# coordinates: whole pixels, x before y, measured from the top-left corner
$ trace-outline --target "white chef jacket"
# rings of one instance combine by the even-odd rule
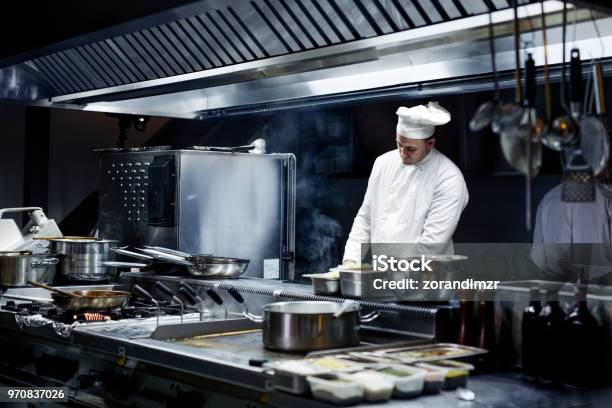
[[[600,277],[612,271],[612,188],[597,182],[594,202],[573,203],[563,202],[561,198],[562,190],[561,184],[547,193],[539,204],[536,217],[531,255],[533,261],[541,270],[543,276],[552,279],[568,279],[575,280],[581,267],[588,271],[590,278]],[[586,246],[573,244],[596,244]]]
[[[361,243],[391,243],[434,244],[439,253],[453,254],[452,237],[460,216],[468,201],[468,193],[462,173],[451,160],[434,148],[418,164],[408,165],[403,163],[397,150],[390,151],[378,157],[375,162],[370,176],[364,200],[355,218],[345,249],[343,260],[361,261]]]

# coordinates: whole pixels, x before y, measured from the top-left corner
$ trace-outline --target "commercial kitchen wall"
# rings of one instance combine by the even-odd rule
[[[0,105],[0,208],[16,207],[22,206],[23,194],[23,173],[25,117],[25,110],[23,107],[7,105]]]
[[[49,140],[49,172],[39,175],[41,184],[46,179],[48,186],[48,204],[45,210],[48,216],[59,221],[63,220],[79,208],[87,197],[92,197],[94,202],[98,184],[97,177],[98,162],[96,154],[92,153],[93,149],[116,146],[118,135],[117,119],[104,114],[55,109],[50,111]],[[2,129],[0,143],[0,208],[13,207],[28,205],[40,205],[40,203],[24,203],[23,190],[23,169],[29,163],[24,163],[25,113],[27,108],[9,105],[0,105],[0,124]],[[168,119],[152,118],[148,123],[145,131],[141,132],[131,129],[127,132],[126,147],[141,146],[166,123]],[[82,230],[77,229],[68,232],[86,234],[93,223],[90,216],[83,215],[84,219],[80,226],[88,226]]]
[[[395,148],[396,106],[423,103],[428,100],[407,100],[396,99],[322,109],[312,108],[197,121],[151,118],[145,132],[128,131],[127,146],[171,144],[176,147],[186,147],[194,144],[231,146],[245,144],[258,137],[267,139],[269,152],[294,152],[298,159],[298,189],[297,250],[299,271],[313,271],[322,270],[340,261],[353,218],[361,203],[373,161],[378,155]],[[437,147],[457,164],[464,173],[470,195],[470,201],[462,216],[454,237],[457,242],[530,242],[532,233],[525,229],[525,179],[514,171],[502,156],[498,137],[486,129],[477,133],[466,132],[468,119],[481,102],[490,98],[490,94],[472,94],[463,96],[446,96],[437,99],[454,114],[453,123],[438,129]],[[96,215],[97,159],[91,149],[115,146],[118,135],[117,119],[100,113],[52,110],[50,117],[50,161],[48,175],[49,193],[48,215],[59,220],[72,219],[70,233],[88,234]],[[4,206],[22,205],[24,107],[1,106],[2,142],[0,152],[0,202]],[[534,181],[533,214],[542,196],[560,181],[560,169],[557,154],[545,149],[542,173]]]

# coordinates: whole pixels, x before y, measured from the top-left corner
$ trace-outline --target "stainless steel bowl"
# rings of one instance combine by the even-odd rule
[[[349,298],[354,298],[376,300],[383,300],[395,298],[393,294],[389,289],[381,290],[374,289],[374,281],[377,279],[387,279],[387,272],[353,270],[340,270],[340,285],[342,296]]]
[[[331,279],[322,277],[310,276],[312,280],[312,284],[313,290],[315,294],[326,295],[332,295],[340,293],[340,279]]]

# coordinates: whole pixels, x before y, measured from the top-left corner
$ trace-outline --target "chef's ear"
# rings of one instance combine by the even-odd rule
[[[432,148],[435,144],[436,139],[435,136],[430,136],[429,138],[425,139],[426,146],[429,148]]]

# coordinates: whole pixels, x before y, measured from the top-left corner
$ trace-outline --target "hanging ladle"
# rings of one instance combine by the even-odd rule
[[[587,114],[580,120],[580,145],[584,159],[589,165],[593,171],[594,175],[599,175],[606,167],[608,163],[610,151],[610,147],[609,136],[605,124],[602,119],[605,114],[605,102],[603,92],[603,75],[601,63],[597,63],[592,66],[593,72],[593,98],[595,99],[596,111],[596,115]]]
[[[476,132],[481,130],[492,123],[495,118],[500,114],[501,110],[500,95],[497,71],[495,41],[492,17],[492,13],[489,13],[489,45],[491,57],[491,62],[494,84],[494,88],[493,99],[485,102],[481,104],[473,116],[469,124],[470,131]]]
[[[562,70],[560,86],[560,99],[561,105],[566,115],[558,117],[554,119],[546,132],[541,136],[542,144],[555,151],[562,151],[564,147],[572,143],[574,139],[574,124],[572,119],[567,113],[570,111],[567,106],[565,98],[566,82],[566,38],[567,16],[567,6],[566,1],[564,1],[562,29]],[[578,99],[582,98],[579,95]]]
[[[516,127],[516,126],[523,116],[523,109],[521,105],[522,100],[520,74],[520,58],[519,54],[520,44],[520,39],[518,13],[518,0],[513,0],[514,18],[514,38],[515,60],[515,70],[514,74],[515,82],[515,98],[514,102],[505,103],[501,106],[499,114],[495,117],[491,123],[491,127],[494,132],[499,134],[506,133],[513,133],[508,131]]]

